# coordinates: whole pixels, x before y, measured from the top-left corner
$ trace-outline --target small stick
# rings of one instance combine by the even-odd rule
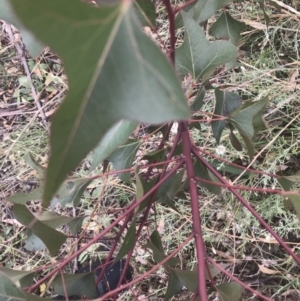
[[[19,44],[15,41],[11,26],[12,25],[10,25],[6,23],[6,32],[8,33],[10,40],[12,44],[15,44],[15,47],[21,59],[28,81],[29,81],[33,97],[39,112],[41,115],[45,128],[48,130],[49,128],[47,123],[45,114],[40,104],[38,95],[32,82],[30,71],[22,48]]]

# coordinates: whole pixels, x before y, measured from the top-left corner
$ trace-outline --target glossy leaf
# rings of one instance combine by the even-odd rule
[[[211,279],[212,278],[213,278],[220,274],[222,272],[219,269],[211,264],[208,264],[209,272],[209,274],[206,268],[205,270],[206,278],[206,280],[210,281]],[[229,264],[219,263],[219,265],[225,269],[231,265]]]
[[[243,149],[243,148],[240,142],[237,138],[233,131],[230,131],[229,137],[230,139],[230,141],[233,147],[238,151],[242,151]]]
[[[210,164],[218,170],[220,171],[229,173],[235,175],[239,175],[244,171],[244,167],[241,166],[240,168],[235,166],[230,165],[223,162],[215,159]],[[244,175],[249,176],[251,173],[248,171],[247,170],[244,174]]]
[[[24,157],[25,160],[28,165],[38,172],[38,174],[41,180],[44,176],[45,172],[45,168],[38,163],[33,157],[31,153],[27,153]]]
[[[15,204],[19,204],[24,205],[28,202],[34,200],[41,200],[42,198],[44,187],[42,184],[35,189],[29,193],[25,193],[23,192],[17,193],[10,197],[8,197],[8,201],[13,203]]]
[[[157,179],[155,178],[147,181],[141,177],[139,178],[141,183],[144,195],[145,194],[157,183]],[[149,196],[141,203],[137,210],[137,212],[139,212],[143,210],[143,209],[147,207],[151,199],[151,196]]]
[[[62,233],[57,231],[46,225],[37,219],[29,210],[25,205],[14,204],[13,211],[15,218],[21,223],[25,226],[32,230],[32,232],[42,240],[47,247],[51,255],[54,256],[58,250],[65,241],[67,237]]]
[[[91,182],[93,181],[93,177],[89,177],[85,178],[70,178],[65,181],[61,186],[59,190],[51,201],[50,206],[53,209],[57,203],[64,207],[67,203],[72,203],[73,201],[73,206],[76,206],[75,207],[79,204],[81,197],[83,193]]]
[[[237,46],[239,42],[240,38],[240,34],[246,27],[247,26],[243,23],[238,21],[232,17],[229,13],[225,11],[222,14],[217,20],[211,27],[209,31],[210,34],[213,35],[218,38],[230,40],[233,44]]]
[[[217,289],[220,299],[220,301],[239,301],[241,297],[243,290],[244,290],[242,286],[239,284],[235,282],[230,282],[228,283],[223,283],[217,286],[216,287],[216,291]]]
[[[18,284],[19,283],[21,287],[24,287],[29,286],[33,283],[33,279],[35,272],[29,271],[23,271],[11,269],[4,267],[0,267],[0,272],[5,274],[8,278],[16,284]]]
[[[0,270],[0,300],[7,301],[5,300],[14,301],[25,301],[27,300],[24,293],[2,272]]]
[[[92,169],[96,168],[105,159],[119,146],[127,142],[129,137],[137,126],[138,124],[136,121],[122,120],[116,124],[108,131],[100,142],[96,147],[93,154],[91,168]]]
[[[65,273],[63,274],[64,278],[64,282],[68,296],[76,295],[81,296],[85,295],[89,298],[93,298],[97,297],[97,290],[95,284],[95,279],[94,272],[89,272],[91,273],[69,274]],[[61,274],[58,274],[54,280],[53,283],[54,290],[61,296],[65,296],[63,283],[62,281]]]
[[[203,30],[193,19],[193,18],[184,12],[182,12],[183,19],[185,26],[184,42],[180,47],[176,49],[176,67],[181,76],[190,73],[195,81],[200,77],[207,76],[213,72],[215,68],[235,59],[237,56],[237,51],[235,46],[231,42],[225,41],[218,41],[210,43],[206,38]]]
[[[205,96],[206,90],[204,86],[202,86],[200,90],[198,92],[196,96],[193,100],[191,106],[192,111],[198,112],[202,107],[203,105],[203,101]]]
[[[15,13],[9,0],[2,0],[0,3],[0,19],[4,20],[9,23],[15,26],[20,32],[24,43],[26,48],[33,57],[35,57],[39,55],[43,48],[42,44],[37,40],[35,36],[26,29],[23,25],[21,21]]]
[[[149,152],[145,155],[143,157],[144,160],[148,160],[149,163],[157,162],[161,162],[166,160],[166,153],[165,149],[159,149],[157,150],[151,151]]]
[[[197,290],[198,286],[198,278],[197,271],[195,270],[191,271],[185,270],[172,269],[181,282],[189,291],[194,292]]]
[[[101,6],[101,9],[96,9],[78,0],[55,0],[43,2],[39,0],[12,0],[14,9],[25,25],[39,38],[61,57],[68,77],[69,89],[66,97],[54,116],[52,123],[50,140],[51,146],[51,154],[47,171],[43,206],[47,207],[51,199],[67,176],[99,142],[112,125],[123,119],[134,120],[149,123],[160,123],[175,119],[179,120],[189,118],[189,111],[178,79],[173,68],[167,58],[151,39],[142,32],[134,11],[132,1],[123,1],[118,5]]]
[[[115,170],[121,170],[131,168],[137,151],[141,143],[139,140],[129,140],[127,143],[119,147],[110,155],[108,159],[113,165]],[[118,174],[119,178],[126,183],[130,183],[130,172],[124,172]]]
[[[70,230],[73,235],[76,235],[79,231],[81,229],[84,218],[85,217],[76,217],[78,218],[74,218],[72,221],[71,220],[68,224]]]
[[[27,229],[27,238],[26,242],[24,246],[25,249],[32,252],[39,251],[43,250],[47,248],[43,241],[29,229]]]
[[[289,199],[288,200],[292,203],[294,210],[295,208],[296,214],[297,216],[300,221],[300,196],[295,194],[289,194],[285,196]]]
[[[134,218],[125,236],[124,240],[116,257],[114,261],[116,262],[117,261],[121,259],[125,256],[126,256],[129,251],[134,247],[136,239],[136,222],[135,218]]]
[[[136,10],[136,13],[143,27],[144,26],[148,26],[152,28],[155,28],[156,20],[156,15],[154,3],[151,1],[139,0],[135,0],[134,6]]]
[[[153,252],[153,256],[154,260],[158,263],[165,259],[166,257],[165,253],[164,252],[162,244],[161,239],[157,230],[156,230],[151,234],[150,239],[144,246],[147,248],[150,248]],[[178,262],[179,264],[179,259],[175,257],[174,257],[170,259],[164,264],[165,267],[170,266],[175,266]]]
[[[169,206],[174,210],[178,212],[177,208],[175,206],[172,201],[172,200],[179,192],[183,190],[184,185],[183,181],[184,169],[180,170],[177,174],[174,174],[170,177],[163,183],[160,186],[156,195],[157,202],[165,204]]]
[[[229,121],[239,132],[246,145],[250,159],[252,159],[254,155],[254,137],[257,132],[265,128],[265,125],[262,118],[266,106],[269,99],[265,98],[261,100],[254,103],[250,102],[246,102],[229,116]]]
[[[199,161],[197,160],[194,166],[196,176],[205,180],[213,182],[220,182],[211,174],[210,174],[206,167]],[[198,181],[199,184],[207,189],[212,193],[217,195],[221,193],[221,188],[218,186],[211,184]]]
[[[266,24],[268,27],[271,21],[270,18],[266,12],[265,7],[265,0],[257,0],[259,4],[261,9],[262,9],[264,16],[265,22],[266,20]]]
[[[143,183],[140,176],[138,172],[139,172],[139,168],[137,168],[135,172],[136,184],[136,200],[140,200],[144,195],[144,190]],[[138,212],[138,209],[137,210]]]
[[[173,270],[171,270],[169,271],[168,280],[168,284],[167,289],[164,300],[166,301],[173,297],[176,294],[180,292],[183,287],[183,285],[180,280],[176,274]]]
[[[300,171],[299,171],[294,175],[286,176],[281,178],[281,179],[283,178],[291,182],[296,183],[300,183]]]
[[[233,1],[231,0],[198,0],[193,4],[187,7],[186,12],[189,16],[190,16],[199,24],[207,20],[221,8],[225,5]],[[177,18],[176,23],[177,27],[182,25],[182,20],[181,18]]]
[[[265,123],[261,122],[264,110],[267,104],[268,100],[269,99],[265,98],[261,100],[253,103],[251,102],[246,102],[239,108],[230,115],[230,121],[238,128],[240,132],[249,137],[252,138],[254,137],[255,131],[260,130],[259,126]],[[254,124],[252,123],[254,119]]]
[[[225,117],[229,115],[241,106],[242,102],[242,100],[239,95],[233,92],[227,91],[222,91],[218,89],[215,89],[215,96],[216,102],[214,112],[214,118]],[[220,138],[223,131],[228,122],[227,120],[219,120],[215,121],[211,122],[212,129],[214,136],[217,141],[217,143],[220,143]]]

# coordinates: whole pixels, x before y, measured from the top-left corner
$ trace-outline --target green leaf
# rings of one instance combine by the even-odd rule
[[[39,200],[39,202],[42,198],[43,191],[44,187],[42,183],[41,185],[29,193],[25,193],[23,192],[17,193],[14,195],[10,197],[8,197],[8,201],[13,203],[15,204],[19,204],[24,205],[28,202],[34,200]]]
[[[141,143],[139,140],[129,140],[127,143],[119,147],[110,155],[108,159],[113,165],[115,170],[121,170],[131,168],[137,151]],[[120,179],[126,183],[130,183],[130,174],[131,174],[128,170],[128,172],[119,173],[118,175]]]
[[[243,23],[238,21],[232,17],[229,13],[225,11],[222,14],[217,20],[211,27],[209,31],[210,34],[213,35],[218,38],[230,40],[233,44],[237,46],[239,42],[240,38],[240,34],[246,27],[247,26]]]
[[[135,172],[136,182],[136,200],[140,200],[144,195],[144,190],[143,183],[139,174],[138,175],[139,169],[138,167]],[[138,212],[138,209],[137,210]]]
[[[281,177],[277,178],[277,180],[284,190],[288,190],[287,191],[291,189],[294,184],[294,182],[288,179],[285,178],[287,177]]]
[[[74,218],[72,221],[71,220],[68,224],[70,230],[73,235],[76,235],[79,231],[81,228],[84,218],[85,217],[76,217],[78,218]]]
[[[83,193],[91,182],[92,182],[94,178],[93,177],[89,177],[87,178],[70,178],[65,181],[61,186],[59,190],[53,199],[51,200],[50,207],[52,209],[54,208],[56,204],[61,204],[59,205],[64,206],[68,203],[69,203],[73,202],[73,206],[75,206],[75,207],[79,204],[81,197]]]
[[[289,194],[285,196],[288,198],[288,199],[292,204],[296,212],[296,214],[299,220],[300,220],[300,196],[295,194]]]
[[[218,291],[220,299],[220,301],[239,301],[241,297],[243,290],[244,290],[242,286],[239,284],[235,282],[230,282],[228,283],[223,283],[217,286],[216,287],[217,292]]]
[[[27,237],[28,235],[26,242],[24,246],[25,249],[32,252],[39,251],[43,250],[47,248],[43,241],[37,236],[29,229],[27,229]]]
[[[144,247],[149,248],[153,251],[153,256],[154,260],[158,263],[165,259],[166,257],[165,253],[164,252],[162,244],[161,239],[157,230],[156,230],[151,234],[150,239],[144,246]],[[175,266],[178,262],[179,264],[179,259],[175,257],[171,258],[164,264],[164,267],[173,266]]]
[[[237,138],[233,131],[234,130],[230,130],[230,134],[229,135],[230,141],[233,147],[238,151],[242,151],[243,149],[243,148],[240,142]]]
[[[211,278],[213,278],[220,274],[222,272],[219,269],[211,264],[208,264],[209,272],[209,274],[206,268],[205,270],[206,278],[207,280],[211,280]],[[226,268],[230,266],[230,264],[226,264],[220,263],[219,265],[225,269]]]
[[[173,270],[170,270],[169,273],[168,280],[168,284],[166,294],[164,300],[166,301],[173,297],[176,294],[180,292],[183,287],[183,285],[180,280],[176,274]]]
[[[4,20],[9,23],[10,23],[16,27],[20,32],[24,43],[26,48],[33,57],[35,57],[39,55],[43,48],[42,44],[36,39],[34,35],[27,30],[23,25],[21,21],[16,15],[13,9],[9,0],[2,0],[0,3],[0,19]]]
[[[152,1],[139,0],[135,0],[134,6],[136,10],[137,17],[138,17],[143,27],[144,26],[148,26],[152,28],[155,28],[156,20],[156,15],[154,3],[150,2]]]
[[[125,236],[124,240],[116,257],[114,261],[115,262],[121,259],[133,248],[135,244],[136,238],[135,233],[136,235],[136,219],[134,218]]]
[[[280,178],[283,179],[283,178],[291,182],[296,183],[300,183],[300,171],[299,171],[294,175],[287,176]],[[290,189],[285,189],[288,190]]]
[[[58,213],[51,211],[47,211],[43,210],[41,211],[33,214],[33,215],[44,224],[54,229],[58,228],[64,225],[69,223],[76,218],[72,217],[64,216],[57,214]]]
[[[25,295],[4,273],[0,271],[0,300],[3,301],[8,301],[6,300],[13,301],[26,301],[26,299]]]
[[[164,149],[160,149],[152,151],[151,151],[144,155],[142,159],[147,160],[148,160],[149,163],[157,162],[161,162],[166,160],[166,150]]]
[[[175,206],[172,201],[172,200],[179,192],[183,190],[184,185],[183,181],[184,169],[180,170],[177,174],[174,174],[165,181],[165,182],[161,184],[156,195],[157,202],[165,204],[172,208],[174,210],[178,212],[177,208]]]
[[[16,284],[18,284],[19,283],[21,287],[25,287],[30,286],[33,282],[33,277],[35,273],[36,272],[28,271],[23,271],[11,269],[3,267],[0,267],[0,272],[5,274],[8,278]]]
[[[226,117],[240,107],[242,103],[242,100],[238,94],[232,92],[226,91],[222,91],[218,89],[215,89],[215,94],[216,102],[214,111],[215,119],[219,116]],[[217,143],[220,143],[220,138],[223,131],[228,122],[229,121],[223,120],[219,120],[217,121],[212,121],[211,123],[212,129],[214,136],[217,141]]]
[[[230,115],[230,121],[237,127],[240,132],[241,133],[249,137],[249,138],[253,138],[257,127],[259,130],[258,125],[262,123],[261,122],[263,113],[268,101],[268,98],[263,98],[262,100],[252,103],[254,102],[247,102],[244,104]]]
[[[164,251],[161,239],[158,231],[156,230],[154,230],[151,235],[150,238],[151,242],[155,245],[157,249],[163,252],[164,252]]]
[[[206,90],[204,86],[202,86],[200,90],[198,92],[196,96],[193,100],[191,106],[192,111],[198,112],[202,107],[203,105],[203,101],[205,96]]]
[[[233,1],[231,0],[199,0],[193,5],[194,4],[191,5],[185,10],[187,14],[191,17],[199,24],[207,20],[221,8],[225,5]],[[177,28],[182,26],[182,22],[181,18],[176,19],[176,24]]]
[[[194,165],[195,173],[196,176],[205,180],[214,182],[218,183],[219,182],[207,169],[198,159]],[[221,193],[221,188],[218,186],[211,184],[198,181],[199,184],[207,189],[212,193],[217,195]]]
[[[51,255],[53,257],[67,238],[63,233],[57,231],[46,225],[37,219],[29,210],[25,205],[18,204],[14,204],[13,211],[15,218],[21,223],[27,227],[32,230],[32,232],[42,240],[47,247]]]
[[[198,278],[197,271],[195,270],[191,271],[185,270],[172,269],[181,282],[189,291],[194,292],[197,290],[198,286]]]
[[[68,296],[76,295],[81,296],[85,295],[89,298],[97,298],[97,292],[95,284],[95,276],[93,271],[88,273],[71,274],[63,273],[64,281],[66,289]],[[63,283],[62,281],[61,274],[58,274],[54,280],[53,283],[54,290],[61,296],[65,296]]]
[[[13,5],[16,12],[26,26],[39,38],[61,57],[68,77],[69,89],[66,97],[53,118],[50,137],[51,153],[46,178],[46,184],[42,206],[47,207],[51,199],[67,176],[86,156],[99,142],[112,125],[123,119],[134,120],[147,123],[160,123],[172,120],[180,120],[189,118],[189,110],[179,81],[172,66],[166,57],[153,41],[142,32],[135,14],[132,1],[123,1],[118,5],[104,6],[100,9],[96,9],[78,0],[55,0],[43,2],[39,0],[12,0]]]
[[[254,137],[257,132],[265,128],[265,125],[262,118],[264,111],[269,99],[265,98],[255,103],[250,102],[246,102],[239,108],[230,115],[229,121],[239,132],[246,145],[250,159],[252,160],[254,153]]]
[[[219,171],[221,171],[229,173],[236,175],[240,175],[244,170],[244,167],[239,167],[233,166],[229,164],[227,164],[221,161],[214,159],[210,164]],[[248,171],[247,170],[244,174],[244,176],[249,176],[251,173]]]
[[[185,26],[184,42],[180,47],[176,49],[176,68],[181,75],[191,74],[194,80],[196,80],[200,77],[206,76],[212,73],[216,67],[220,66],[227,62],[231,61],[237,57],[237,51],[235,46],[231,43],[227,41],[219,41],[210,43],[206,38],[202,28],[188,15],[184,12],[181,11]]]
[[[91,169],[95,169],[105,159],[119,146],[125,143],[136,127],[137,127],[138,123],[134,121],[122,120],[116,124],[108,131],[100,142],[96,147],[93,154],[92,160]]]
[[[24,157],[25,160],[27,164],[38,172],[40,178],[42,179],[44,176],[45,172],[45,168],[40,165],[33,157],[31,153],[27,153]]]
[[[258,2],[260,6],[261,10],[262,9],[266,23],[266,24],[268,27],[271,21],[270,18],[267,14],[265,10],[265,0],[258,0]]]
[[[26,301],[52,301],[52,299],[39,297],[39,296],[25,292],[24,293],[26,297]]]
[[[147,193],[157,182],[157,180],[158,179],[154,178],[150,180],[147,180],[147,181],[141,177],[139,177],[143,190],[143,195]],[[143,210],[143,209],[147,207],[151,199],[151,195],[145,199],[140,205],[137,209],[137,212],[139,212]]]

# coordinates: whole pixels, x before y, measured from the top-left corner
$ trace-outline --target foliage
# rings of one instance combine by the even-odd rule
[[[26,272],[0,268],[0,294],[8,298],[26,300],[45,300],[33,294],[40,285],[53,276],[55,288],[59,287],[58,293],[66,292],[70,295],[91,291],[89,286],[94,274],[63,274],[62,269],[118,225],[118,232],[108,256],[107,263],[116,252],[116,260],[126,257],[127,266],[146,226],[150,233],[142,247],[153,255],[154,267],[145,273],[143,278],[161,267],[168,272],[169,278],[165,300],[169,300],[185,286],[196,299],[207,300],[210,294],[217,293],[221,301],[240,300],[244,287],[265,300],[269,299],[241,282],[224,270],[230,265],[218,264],[206,253],[199,214],[199,187],[204,188],[216,195],[220,195],[223,189],[229,190],[240,202],[266,229],[295,261],[300,264],[298,257],[257,213],[238,191],[252,188],[231,185],[214,167],[217,163],[209,163],[201,149],[191,138],[191,126],[202,135],[202,129],[193,124],[193,120],[200,124],[209,121],[217,143],[220,143],[224,131],[228,128],[231,145],[241,152],[244,144],[251,162],[255,155],[255,139],[258,133],[266,128],[263,116],[269,97],[244,101],[238,93],[227,90],[225,85],[215,84],[213,79],[224,65],[228,66],[236,61],[241,33],[247,26],[229,14],[225,6],[233,1],[215,1],[203,0],[187,1],[180,6],[172,7],[170,0],[163,1],[168,16],[170,35],[169,47],[162,45],[163,51],[142,31],[141,26],[147,26],[155,30],[155,6],[150,2],[123,0],[116,4],[100,4],[99,9],[77,0],[55,0],[44,2],[37,0],[13,0],[0,3],[0,17],[17,26],[21,31],[26,45],[33,55],[37,54],[36,38],[42,43],[49,46],[62,59],[69,84],[68,93],[52,120],[50,137],[51,155],[46,169],[39,165],[31,155],[26,156],[27,163],[38,172],[40,178],[39,187],[30,193],[20,193],[8,198],[13,204],[14,217],[28,229],[27,251],[48,250],[51,256],[55,256],[68,237],[58,229],[66,224],[73,235],[78,234],[84,218],[66,218],[53,211],[57,204],[64,206],[69,203],[78,206],[85,190],[94,180],[107,175],[106,171],[109,161],[123,183],[136,189],[136,198],[113,221],[86,244],[57,264],[55,268],[34,283],[35,271]],[[165,251],[157,225],[153,231],[147,222],[156,203],[160,203],[179,213],[174,200],[189,197],[193,220],[193,229],[191,235],[171,252]],[[154,150],[148,150],[141,160],[137,160],[143,141],[130,136],[139,123],[148,124],[149,129],[153,126],[162,134],[159,146]],[[195,241],[198,265],[194,270],[180,269],[177,255],[193,238]],[[87,176],[82,178],[68,177],[92,150],[92,164]],[[299,192],[268,189],[258,191],[285,195],[299,216]],[[214,111],[209,113],[209,120],[201,109],[207,91],[213,91],[215,96]],[[293,182],[299,182],[298,176],[280,177],[274,175],[285,190],[290,190]],[[206,36],[203,26],[214,13],[217,19],[208,31],[217,41],[211,42]],[[184,27],[184,40],[175,50],[176,28]],[[41,201],[41,210],[37,213],[32,213],[27,204],[36,200]],[[172,141],[170,132],[174,121],[179,121],[178,130]],[[104,296],[114,296],[131,283],[109,292]],[[221,272],[230,277],[230,282],[220,281]],[[184,90],[179,79],[190,82]],[[21,283],[21,289],[14,286],[17,281]],[[29,30],[31,39],[24,39]],[[97,169],[102,164],[104,174]],[[216,13],[223,7],[222,14]],[[207,280],[212,288],[207,288]]]

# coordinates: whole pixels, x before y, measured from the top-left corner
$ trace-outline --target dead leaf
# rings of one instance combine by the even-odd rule
[[[240,264],[244,261],[235,258],[231,255],[228,253],[223,252],[218,250],[216,250],[216,254],[223,258],[227,259],[230,262],[234,264]]]
[[[259,270],[263,273],[271,275],[278,274],[282,273],[279,271],[273,270],[266,267],[262,265],[259,265],[258,263]]]

